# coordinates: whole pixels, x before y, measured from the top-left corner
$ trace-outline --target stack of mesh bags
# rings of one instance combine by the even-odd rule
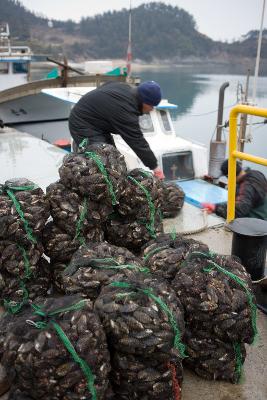
[[[132,276],[138,273],[148,274],[149,270],[143,266],[142,260],[135,256],[125,248],[117,247],[106,242],[98,243],[91,242],[81,246],[74,254],[68,266],[61,263],[54,266],[54,283],[59,291],[68,294],[74,294],[78,293],[83,296],[93,301],[97,298],[103,286],[108,285],[114,276],[118,280],[122,280]]]
[[[0,297],[5,306],[11,308],[12,312],[16,312],[28,299],[32,299],[41,294],[45,295],[50,285],[50,274],[49,265],[46,260],[42,257],[43,251],[43,247],[41,243],[42,233],[49,215],[49,205],[41,188],[36,185],[27,179],[22,178],[6,181],[5,184],[0,186],[0,224],[1,228],[0,233]]]
[[[180,186],[174,183],[168,182],[162,182],[162,201],[161,210],[163,218],[172,218],[176,217],[179,213],[184,204],[185,193],[184,192]]]
[[[74,154],[69,154],[64,157],[62,166],[59,169],[60,181],[50,185],[47,189],[47,198],[50,204],[51,213],[53,220],[46,227],[43,238],[46,253],[50,258],[52,263],[59,262],[68,262],[73,254],[81,244],[91,241],[101,242],[104,237],[103,225],[113,211],[113,206],[117,205],[120,194],[124,189],[126,172],[126,165],[123,157],[115,147],[106,144],[90,145],[84,153]]]
[[[194,251],[188,257],[172,283],[173,288],[181,300],[184,307],[186,328],[185,341],[188,357],[184,362],[199,375],[207,379],[221,379],[235,383],[239,380],[243,364],[246,356],[245,343],[251,344],[257,332],[256,321],[256,307],[252,289],[250,276],[246,272],[243,266],[231,256],[223,256],[210,253]]]
[[[207,252],[208,248],[204,243],[172,233],[173,234],[159,234],[156,238],[151,240],[143,246],[141,254],[145,263],[145,265],[155,276],[166,279],[170,284],[180,269],[184,261],[190,252],[195,251],[200,251]]]
[[[184,329],[183,309],[179,300],[174,292],[166,282],[151,277],[138,274],[134,277],[123,281],[113,281],[110,285],[103,288],[95,303],[95,309],[99,315],[106,333],[111,354],[111,381],[116,399],[124,400],[129,399],[149,400],[171,399],[178,400],[180,396],[180,388],[182,380],[182,359],[184,355],[184,347],[182,340]]]
[[[2,341],[2,357],[1,361],[7,371],[9,380],[12,385],[9,399],[53,399],[57,400],[105,399],[109,384],[108,377],[110,370],[110,356],[107,348],[106,337],[99,319],[93,310],[92,303],[87,299],[82,299],[78,296],[65,296],[60,298],[39,299],[36,303],[23,309],[22,313],[8,323],[6,319],[0,321],[0,332],[2,328],[1,324],[5,322],[7,333]]]
[[[141,169],[135,169],[128,173],[126,187],[121,196],[117,207],[116,208],[117,213],[106,223],[106,236],[108,241],[113,244],[119,246],[123,246],[132,251],[139,252],[142,245],[144,244],[163,230],[161,212],[162,186],[159,180],[150,173]]]

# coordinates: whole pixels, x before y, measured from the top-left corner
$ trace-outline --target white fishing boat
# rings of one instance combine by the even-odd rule
[[[28,81],[30,64],[32,55],[30,48],[27,46],[11,46],[9,28],[8,24],[0,24],[0,78],[1,86],[0,86],[2,90],[19,85],[26,83]]]
[[[30,69],[32,58],[32,53],[29,47],[25,46],[12,46],[8,24],[1,24],[0,30],[0,124],[10,126],[18,126],[30,124],[54,123],[61,121],[67,121],[71,108],[71,103],[59,101],[56,97],[49,96],[42,90],[47,88],[74,87],[94,87],[111,80],[126,81],[126,76],[122,73],[115,76],[114,74],[86,74],[69,66],[67,62],[62,63],[48,59],[56,63],[61,68],[61,73],[57,77],[49,79],[43,79],[29,82]],[[70,72],[77,74],[70,77]]]

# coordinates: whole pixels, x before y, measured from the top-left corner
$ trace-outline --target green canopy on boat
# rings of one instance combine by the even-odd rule
[[[46,76],[47,79],[53,79],[59,77],[58,68],[55,68],[51,70]]]
[[[127,68],[122,67],[118,67],[106,73],[106,75],[113,76],[119,76],[123,75],[123,76],[127,75]]]

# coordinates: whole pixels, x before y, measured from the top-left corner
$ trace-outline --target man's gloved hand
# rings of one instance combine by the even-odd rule
[[[162,170],[158,167],[154,169],[153,172],[154,176],[161,180],[162,180],[166,177],[165,176]]]
[[[213,213],[215,210],[215,205],[211,203],[207,203],[203,202],[205,203],[201,203],[201,206],[202,208],[207,210],[209,214],[210,213]]]

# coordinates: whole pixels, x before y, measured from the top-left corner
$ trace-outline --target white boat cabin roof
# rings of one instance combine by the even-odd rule
[[[78,102],[81,97],[87,93],[97,88],[95,87],[69,87],[67,88],[43,89],[42,92],[53,97],[55,97],[62,100],[62,101],[66,101],[74,104]],[[174,104],[168,102],[168,100],[164,99],[163,99],[156,108],[156,109],[163,110],[173,110],[178,108],[178,106]]]

